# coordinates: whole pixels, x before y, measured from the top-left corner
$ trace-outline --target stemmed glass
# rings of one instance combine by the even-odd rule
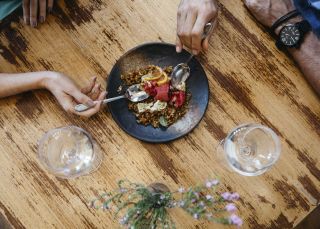
[[[230,131],[226,138],[220,142],[217,148],[218,157],[223,159],[231,169],[242,175],[249,176],[254,176],[261,175],[272,167],[279,158],[281,150],[280,140],[273,130],[260,124],[249,123],[251,124],[244,124],[237,127]]]
[[[91,173],[97,169],[102,162],[103,156],[98,146],[89,133],[78,127],[74,126],[68,126],[66,127],[53,129],[44,134],[44,136],[39,140],[38,156],[41,162],[48,171],[58,177],[67,179],[74,178]]]

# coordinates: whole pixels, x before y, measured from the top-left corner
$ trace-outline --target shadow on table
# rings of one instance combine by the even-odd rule
[[[319,205],[298,224],[295,228],[296,229],[319,229],[320,227],[320,205]]]

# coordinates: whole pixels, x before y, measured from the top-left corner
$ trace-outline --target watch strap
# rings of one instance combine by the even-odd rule
[[[298,10],[293,10],[279,18],[273,23],[270,29],[271,29],[274,33],[275,29],[288,20],[301,14],[299,12]]]
[[[299,30],[302,34],[303,35],[308,32],[312,30],[310,29],[312,29],[310,23],[306,20],[304,20],[295,24],[298,26]]]

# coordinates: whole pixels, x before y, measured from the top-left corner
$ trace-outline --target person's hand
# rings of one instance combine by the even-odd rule
[[[244,0],[245,4],[249,10],[258,21],[262,24],[268,27],[271,27],[272,25],[277,19],[291,11],[295,9],[293,2],[290,0]]]
[[[213,27],[216,25],[217,15],[217,5],[215,0],[181,0],[178,10],[177,19],[177,27],[176,50],[177,52],[181,52],[181,51],[184,46],[192,49],[193,54],[197,55],[200,51],[209,49],[209,42],[213,29],[206,39],[202,43],[202,36],[204,29],[205,25],[209,22],[213,23]]]
[[[23,0],[23,13],[24,21],[26,24],[30,24],[32,27],[36,27],[38,24],[38,22],[43,23],[46,19],[46,14],[48,9],[49,14],[52,10],[54,0]]]
[[[101,90],[101,85],[96,82],[96,77],[92,78],[88,86],[79,90],[73,81],[68,77],[60,73],[50,72],[49,76],[45,79],[44,86],[46,88],[54,95],[62,107],[69,113],[71,113],[86,117],[90,117],[99,111],[102,104],[102,100],[106,97],[106,92]],[[74,106],[80,103],[84,104],[92,108],[82,112],[76,112]]]

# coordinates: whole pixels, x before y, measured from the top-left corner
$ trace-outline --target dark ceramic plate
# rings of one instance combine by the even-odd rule
[[[172,125],[167,128],[155,128],[138,124],[134,114],[128,110],[127,101],[125,99],[114,102],[108,104],[108,106],[113,118],[120,127],[128,134],[136,138],[147,142],[160,143],[171,141],[181,137],[187,134],[194,129],[201,120],[204,115],[208,104],[209,90],[207,77],[200,63],[194,58],[189,63],[191,74],[187,82],[188,91],[192,94],[189,105],[189,109],[185,116]],[[169,66],[174,66],[187,60],[190,54],[185,50],[179,54],[176,53],[174,45],[165,43],[147,43],[136,47],[130,50],[121,57],[114,66],[108,78],[107,83],[108,97],[118,96],[120,94],[116,90],[123,84],[120,78],[120,74],[127,72],[152,64],[162,67]]]

